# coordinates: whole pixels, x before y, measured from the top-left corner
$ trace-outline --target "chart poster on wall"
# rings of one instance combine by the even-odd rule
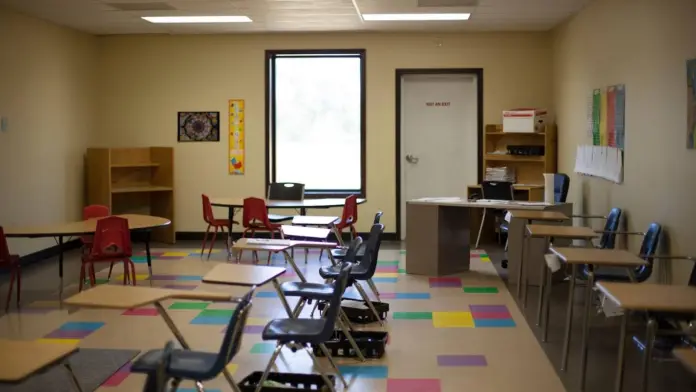
[[[626,96],[625,85],[617,85],[609,86],[605,89],[599,89],[593,90],[591,108],[592,112],[590,116],[591,122],[593,145],[615,147],[623,150],[625,145],[625,106]]]
[[[238,99],[231,99],[229,103],[229,147],[228,166],[230,175],[243,175],[245,171],[245,101]]]
[[[696,149],[696,59],[687,60],[687,149]]]

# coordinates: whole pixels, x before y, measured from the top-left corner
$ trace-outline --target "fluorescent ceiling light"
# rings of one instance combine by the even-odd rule
[[[238,23],[253,22],[248,16],[167,16],[165,17],[143,17],[141,18],[151,23],[166,24],[187,24],[194,23],[198,24],[213,23]]]
[[[471,13],[408,13],[406,14],[364,14],[362,15],[365,21],[456,21],[469,20]]]

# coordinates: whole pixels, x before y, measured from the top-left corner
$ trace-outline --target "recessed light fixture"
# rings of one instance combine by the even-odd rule
[[[472,14],[469,13],[409,13],[405,14],[362,14],[364,21],[457,21],[468,20]]]
[[[164,17],[143,17],[141,18],[151,23],[166,24],[196,24],[219,23],[247,23],[252,21],[249,17],[245,16],[166,16]]]

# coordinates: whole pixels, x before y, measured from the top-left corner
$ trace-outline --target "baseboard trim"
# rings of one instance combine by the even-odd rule
[[[204,237],[205,232],[176,232],[176,240],[189,241],[202,241]],[[398,241],[397,233],[383,233],[382,241]],[[270,235],[267,233],[258,233],[255,237],[260,238],[270,238]],[[241,238],[241,233],[233,232],[233,239],[236,240]],[[366,233],[358,233],[359,237],[365,238],[369,237],[369,233],[365,232]],[[349,241],[350,237],[348,233],[344,233],[343,236],[344,241]],[[218,234],[217,240],[220,241],[227,236]],[[331,241],[332,237],[329,238]],[[335,240],[335,236],[333,239]]]
[[[55,245],[20,257],[20,262],[22,266],[26,266],[37,263],[50,258],[58,257],[60,253],[60,249],[59,245]],[[76,239],[63,243],[63,252],[65,252],[76,249],[80,248],[81,244],[80,239]]]

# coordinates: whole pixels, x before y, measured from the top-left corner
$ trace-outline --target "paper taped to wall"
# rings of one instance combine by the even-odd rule
[[[575,172],[578,173],[602,178],[617,183],[622,183],[623,179],[623,152],[620,148],[605,146],[579,145],[576,151]]]

